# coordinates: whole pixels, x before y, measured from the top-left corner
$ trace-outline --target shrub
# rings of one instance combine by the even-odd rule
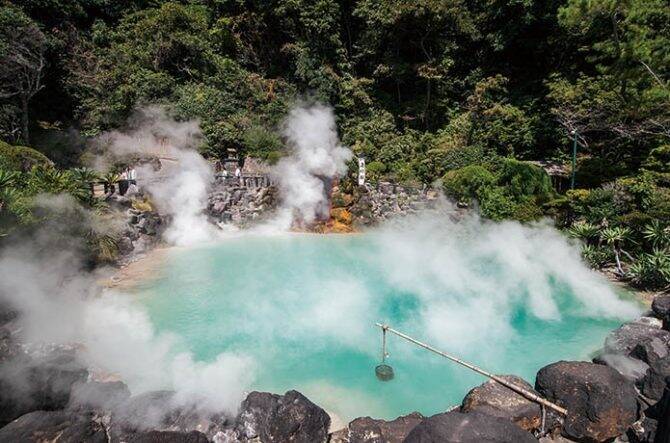
[[[611,249],[605,247],[594,245],[584,244],[582,247],[581,254],[582,258],[593,268],[599,268],[613,261],[614,259],[614,255]]]
[[[479,194],[480,211],[482,215],[492,220],[501,220],[513,217],[517,206],[513,200],[508,194],[506,194],[504,189],[500,187],[481,187]]]
[[[516,220],[523,222],[528,222],[540,219],[544,216],[542,208],[536,203],[535,199],[528,199],[518,204],[517,204],[514,210],[512,217]]]
[[[32,148],[21,146],[13,146],[1,141],[0,142],[0,168],[11,170],[29,171],[33,166],[48,166],[53,164],[46,156]]]
[[[550,178],[546,172],[538,166],[532,164],[511,159],[505,159],[502,163],[499,174],[499,184],[507,188],[509,192],[517,198],[522,197],[533,196],[540,200],[548,200],[553,194],[553,190]]]
[[[662,145],[652,150],[647,158],[643,163],[642,166],[646,169],[653,171],[662,172],[670,172],[670,145]]]
[[[645,253],[635,262],[629,267],[629,273],[634,283],[647,288],[654,289],[659,289],[665,287],[670,284],[670,254],[664,250],[655,250],[651,253]]]
[[[278,134],[261,125],[254,124],[243,132],[242,141],[247,153],[256,156],[262,157],[265,153],[281,151],[283,145]]]
[[[496,182],[496,177],[491,172],[481,165],[473,165],[447,172],[443,178],[443,186],[446,194],[460,201],[469,201],[473,199],[480,198],[482,190],[494,186]]]
[[[386,172],[387,168],[385,164],[379,161],[373,161],[366,165],[366,175],[371,179],[375,179],[381,177]]]

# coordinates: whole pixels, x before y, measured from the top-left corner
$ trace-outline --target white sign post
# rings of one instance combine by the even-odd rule
[[[365,183],[366,173],[366,169],[365,160],[363,157],[359,157],[358,160],[358,164],[359,168],[358,173],[358,185],[362,187]]]

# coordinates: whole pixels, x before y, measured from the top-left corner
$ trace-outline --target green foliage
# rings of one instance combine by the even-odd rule
[[[670,283],[670,253],[666,250],[660,250],[656,249],[650,253],[641,254],[643,255],[629,267],[629,273],[634,283],[646,288],[659,289],[667,287]]]
[[[279,136],[276,132],[272,131],[261,125],[253,125],[246,129],[242,137],[242,141],[248,154],[258,157],[267,158],[267,155],[271,153],[278,153],[283,150],[283,144]]]
[[[663,145],[653,149],[647,158],[644,162],[642,166],[647,169],[652,171],[661,172],[670,172],[670,144],[668,145]]]
[[[591,266],[591,267],[598,268],[606,265],[614,260],[614,256],[611,249],[596,245],[584,244],[581,250],[581,255],[585,262]]]
[[[24,171],[30,170],[33,166],[45,166],[53,164],[48,158],[39,152],[31,148],[22,146],[13,146],[1,141],[0,142],[0,167],[7,170]]]
[[[585,222],[575,223],[575,224],[569,228],[568,233],[570,236],[584,241],[589,243],[596,239],[600,236],[599,231],[600,231],[599,227],[591,223]]]
[[[366,177],[373,181],[378,179],[383,176],[387,169],[385,164],[379,161],[372,161],[366,165]]]
[[[508,192],[517,198],[524,197],[534,197],[542,201],[548,200],[553,194],[553,190],[550,179],[546,172],[541,168],[535,165],[510,159],[506,159],[502,163],[499,173],[499,183],[505,186]]]
[[[446,194],[460,201],[468,202],[473,199],[482,198],[484,190],[494,187],[497,181],[496,176],[483,166],[477,165],[472,165],[455,170],[447,172],[442,179],[442,184]]]
[[[670,227],[659,220],[652,220],[644,229],[642,232],[644,239],[648,241],[655,249],[667,248],[670,244]]]
[[[551,198],[554,194],[549,177],[542,169],[534,165],[510,159],[506,159],[502,161],[485,165],[472,165],[447,172],[442,179],[442,184],[447,195],[461,202],[477,201],[482,215],[493,220],[501,220],[507,218],[512,218],[521,221],[531,221],[542,217],[544,212],[541,206]]]

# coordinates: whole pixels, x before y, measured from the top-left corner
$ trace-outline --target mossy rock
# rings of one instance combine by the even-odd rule
[[[28,171],[35,166],[52,166],[53,162],[47,157],[38,151],[29,147],[19,146],[12,146],[7,143],[0,141],[0,168],[12,170]]]

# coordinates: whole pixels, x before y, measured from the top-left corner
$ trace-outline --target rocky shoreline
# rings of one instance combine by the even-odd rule
[[[186,403],[170,391],[152,391],[133,396],[121,381],[102,381],[93,372],[77,363],[74,349],[59,347],[36,350],[17,342],[15,336],[18,326],[16,314],[5,307],[0,310],[0,414],[0,441],[185,442],[275,442],[390,443],[447,442],[571,442],[654,442],[658,432],[667,432],[670,394],[666,378],[670,376],[670,294],[661,294],[654,300],[653,309],[639,319],[626,323],[609,334],[599,355],[592,361],[558,361],[538,370],[534,387],[518,377],[505,375],[505,379],[568,409],[565,417],[547,409],[544,413],[538,404],[490,380],[472,389],[457,408],[427,418],[416,412],[388,421],[365,417],[354,419],[342,429],[331,432],[331,416],[296,390],[280,395],[262,392],[250,392],[236,415],[200,410],[197,399]],[[16,396],[16,379],[22,379],[26,388]]]

